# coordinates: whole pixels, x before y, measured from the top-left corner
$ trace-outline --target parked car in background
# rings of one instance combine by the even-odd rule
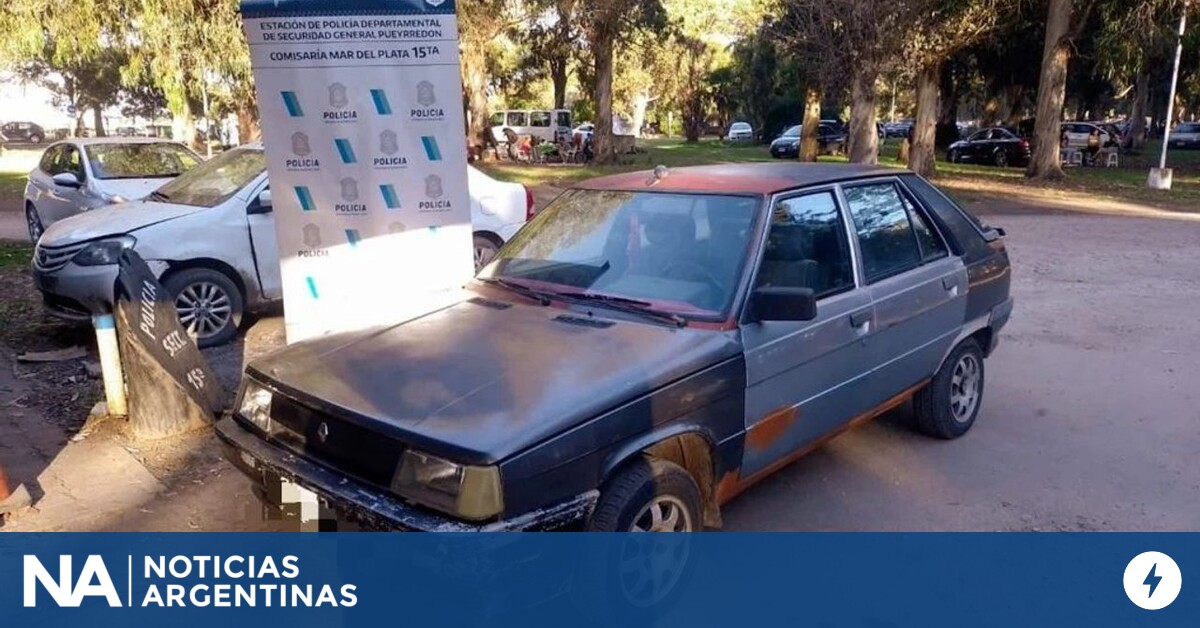
[[[585,122],[572,129],[572,136],[579,145],[583,145],[587,140],[591,138],[594,132],[595,126],[592,122]]]
[[[14,121],[3,124],[0,128],[0,133],[11,143],[27,143],[40,144],[47,138],[46,130],[41,126],[35,123],[24,121]]]
[[[983,403],[985,366],[1012,311],[1010,266],[1001,231],[983,227],[930,184],[912,173],[873,166],[777,164],[737,164],[622,174],[584,182],[563,194],[502,250],[469,287],[475,297],[404,324],[299,343],[249,365],[233,413],[214,425],[230,461],[252,479],[259,497],[276,507],[281,483],[298,486],[346,518],[374,528],[441,531],[571,529],[595,531],[696,531],[721,525],[721,505],[842,431],[912,400],[916,429],[933,438],[955,439],[969,432]],[[409,394],[399,382],[439,381],[431,394]]]
[[[733,122],[730,126],[725,139],[731,142],[748,142],[754,140],[754,135],[752,127],[749,123],[743,122]]]
[[[1030,143],[1021,136],[1016,129],[1005,127],[992,127],[977,131],[965,139],[955,142],[948,147],[947,160],[953,163],[967,162],[994,165],[1000,167],[1027,165],[1031,156]]]
[[[58,221],[95,208],[140,199],[177,176],[196,166],[202,159],[182,144],[158,140],[130,138],[77,138],[53,144],[47,148],[37,166],[30,172],[25,190],[24,205],[30,239],[36,242],[46,228]]]
[[[1200,148],[1200,122],[1182,122],[1177,125],[1171,133],[1169,142],[1171,147],[1178,148]]]
[[[572,113],[568,110],[503,110],[493,112],[489,120],[493,137],[497,143],[506,142],[504,130],[509,128],[518,135],[536,137],[547,142],[555,142],[572,138]]]
[[[777,159],[797,158],[799,153],[799,145],[801,137],[802,125],[795,125],[787,130],[778,138],[773,141],[770,147],[770,154]],[[844,131],[830,124],[822,122],[819,126],[818,143],[818,154],[837,154],[843,151],[847,137]]]
[[[1101,147],[1118,146],[1120,141],[1120,136],[1116,134],[1116,130],[1105,129],[1105,125],[1089,122],[1063,122],[1061,126],[1061,133],[1066,135],[1068,148],[1086,148],[1089,144],[1089,138],[1093,132],[1099,133]]]
[[[910,119],[905,119],[894,122],[884,124],[886,136],[892,138],[907,138],[915,122]]]
[[[261,146],[249,146],[231,150],[197,166],[153,192],[146,200],[98,209],[55,223],[38,241],[34,255],[34,280],[49,313],[68,320],[88,320],[90,304],[111,303],[119,252],[132,247],[145,259],[174,298],[184,324],[202,347],[220,345],[233,337],[244,313],[281,299],[280,265],[265,157]],[[533,214],[533,198],[522,185],[497,181],[472,167],[467,167],[477,267],[487,263]],[[195,301],[201,293],[208,308]]]

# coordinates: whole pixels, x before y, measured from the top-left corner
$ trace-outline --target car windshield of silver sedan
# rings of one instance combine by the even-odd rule
[[[602,307],[657,315],[682,324],[688,319],[720,319],[727,315],[736,294],[751,241],[759,202],[758,198],[720,195],[588,190],[574,190],[564,193],[524,228],[480,274],[478,279],[541,299],[558,298],[568,301],[582,301]]]
[[[86,150],[92,175],[99,179],[164,178],[174,177],[196,166],[199,160],[195,155],[182,146],[172,143],[156,143],[102,144],[88,146]]]
[[[266,162],[262,149],[236,149],[222,154],[180,175],[151,194],[148,200],[210,208],[222,204],[266,170]]]

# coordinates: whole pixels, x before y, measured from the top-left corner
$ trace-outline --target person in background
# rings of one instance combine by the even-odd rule
[[[1086,152],[1087,154],[1088,165],[1095,165],[1097,157],[1102,147],[1100,133],[1098,129],[1093,128],[1089,135]]]

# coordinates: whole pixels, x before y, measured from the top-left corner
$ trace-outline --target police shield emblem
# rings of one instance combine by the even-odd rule
[[[357,180],[351,177],[347,177],[340,180],[341,194],[342,199],[348,202],[353,202],[359,198]]]
[[[442,181],[441,177],[434,175],[430,175],[425,179],[426,187],[426,195],[428,198],[435,199],[442,197],[444,193],[443,190]]]
[[[305,246],[309,248],[316,248],[321,245],[320,232],[319,228],[313,224],[308,224],[303,227],[303,241]]]
[[[329,86],[329,103],[331,107],[338,109],[345,108],[348,104],[347,89],[342,83],[334,83]]]
[[[429,107],[436,103],[436,98],[434,90],[434,85],[428,81],[421,81],[417,86],[417,102],[423,107]]]
[[[311,150],[308,137],[305,133],[297,132],[292,135],[291,140],[292,150],[294,154],[300,157],[304,157],[310,154]]]
[[[380,150],[383,154],[390,155],[395,155],[398,151],[398,138],[396,133],[390,130],[381,131],[379,138],[380,142]]]

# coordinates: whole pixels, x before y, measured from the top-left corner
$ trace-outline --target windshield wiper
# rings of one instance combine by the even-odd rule
[[[542,306],[548,306],[551,302],[550,298],[543,293],[518,283],[500,278],[477,278],[478,281],[489,285],[498,286],[509,291],[537,301]]]
[[[646,301],[624,297],[602,294],[579,292],[555,292],[554,296],[577,301],[595,303],[607,308],[668,322],[678,327],[683,327],[687,326],[687,320],[680,315],[653,309],[653,304]]]
[[[152,200],[158,201],[169,202],[170,199],[169,196],[157,190],[151,192],[148,198]]]

